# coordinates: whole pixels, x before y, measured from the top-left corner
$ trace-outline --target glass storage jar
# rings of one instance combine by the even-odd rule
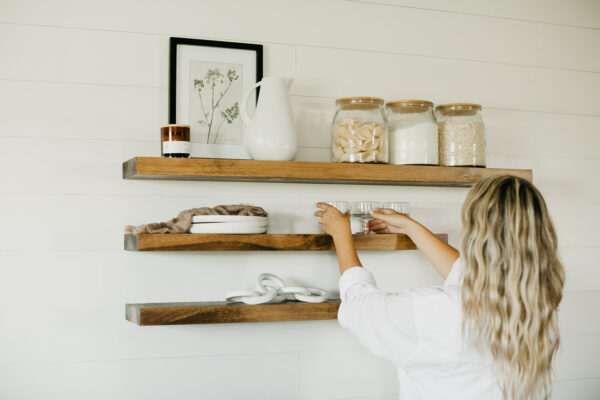
[[[389,139],[389,158],[390,164],[405,164],[438,165],[438,129],[433,110],[433,102],[421,100],[403,100],[386,103]]]
[[[385,113],[383,109],[384,99],[369,97],[350,97],[336,100],[336,111],[333,122],[332,131],[332,161],[337,162],[382,163],[388,163],[388,137]]]
[[[486,163],[486,144],[484,124],[481,115],[481,106],[477,104],[459,103],[457,104],[446,104],[437,106],[435,110],[438,123],[439,143],[439,161],[440,165],[449,166],[468,166],[485,167]]]

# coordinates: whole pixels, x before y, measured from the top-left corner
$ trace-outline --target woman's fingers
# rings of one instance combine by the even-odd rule
[[[395,210],[386,208],[379,208],[374,210],[375,213],[390,215],[399,214]]]
[[[387,228],[388,226],[387,222],[384,221],[379,219],[369,220],[369,226],[370,230],[373,230]]]
[[[321,217],[323,215],[324,211],[322,211],[318,210],[320,211],[315,211],[314,215],[318,217]]]
[[[321,209],[324,210],[329,210],[327,209],[332,208],[332,206],[328,204],[322,202],[318,202],[316,206]]]

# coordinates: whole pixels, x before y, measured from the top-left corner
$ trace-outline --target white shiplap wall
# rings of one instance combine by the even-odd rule
[[[260,204],[272,212],[274,232],[311,232],[319,229],[312,215],[314,201],[325,199],[406,199],[414,204],[414,216],[438,232],[449,232],[452,244],[458,241],[460,206],[467,189],[238,183],[122,181],[121,162],[133,156],[157,155],[158,127],[167,121],[168,36],[256,42],[265,44],[265,74],[294,76],[292,91],[300,138],[299,160],[328,160],[333,98],[351,95],[373,95],[389,99],[424,98],[437,102],[468,101],[483,103],[488,131],[489,167],[534,168],[534,179],[547,198],[560,235],[561,250],[567,269],[567,290],[560,314],[563,342],[557,365],[556,399],[596,399],[600,397],[600,248],[596,234],[600,211],[600,3],[588,0],[427,1],[401,0],[355,1],[136,1],[4,0],[0,1],[0,343],[0,399],[223,399],[250,398],[390,400],[398,391],[394,368],[365,352],[335,321],[208,326],[138,327],[124,321],[123,303],[220,299],[225,291],[247,287],[260,272],[273,271],[294,282],[336,289],[337,269],[334,254],[292,253],[131,254],[122,250],[122,230],[125,225],[168,219],[184,208],[242,201]],[[441,283],[418,252],[374,252],[361,256],[386,290]]]

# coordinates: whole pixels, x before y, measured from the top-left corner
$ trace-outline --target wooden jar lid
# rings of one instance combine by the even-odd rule
[[[413,113],[424,112],[428,110],[433,107],[433,103],[429,101],[423,100],[398,100],[396,101],[388,102],[386,105],[387,108],[395,112],[404,113]]]
[[[380,98],[376,97],[347,97],[345,98],[340,98],[336,100],[336,104],[343,109],[375,109],[380,107],[384,104],[384,100]]]
[[[435,111],[441,114],[446,115],[454,115],[461,116],[474,115],[482,109],[482,105],[471,103],[453,103],[449,104],[438,105],[435,109]]]

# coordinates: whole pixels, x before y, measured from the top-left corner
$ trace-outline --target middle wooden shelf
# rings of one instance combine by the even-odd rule
[[[332,236],[324,234],[125,234],[124,241],[124,249],[132,251],[330,251],[335,249]],[[357,250],[416,250],[415,244],[405,234],[354,234],[353,238]],[[447,243],[448,239],[448,234],[436,234],[440,239]]]

